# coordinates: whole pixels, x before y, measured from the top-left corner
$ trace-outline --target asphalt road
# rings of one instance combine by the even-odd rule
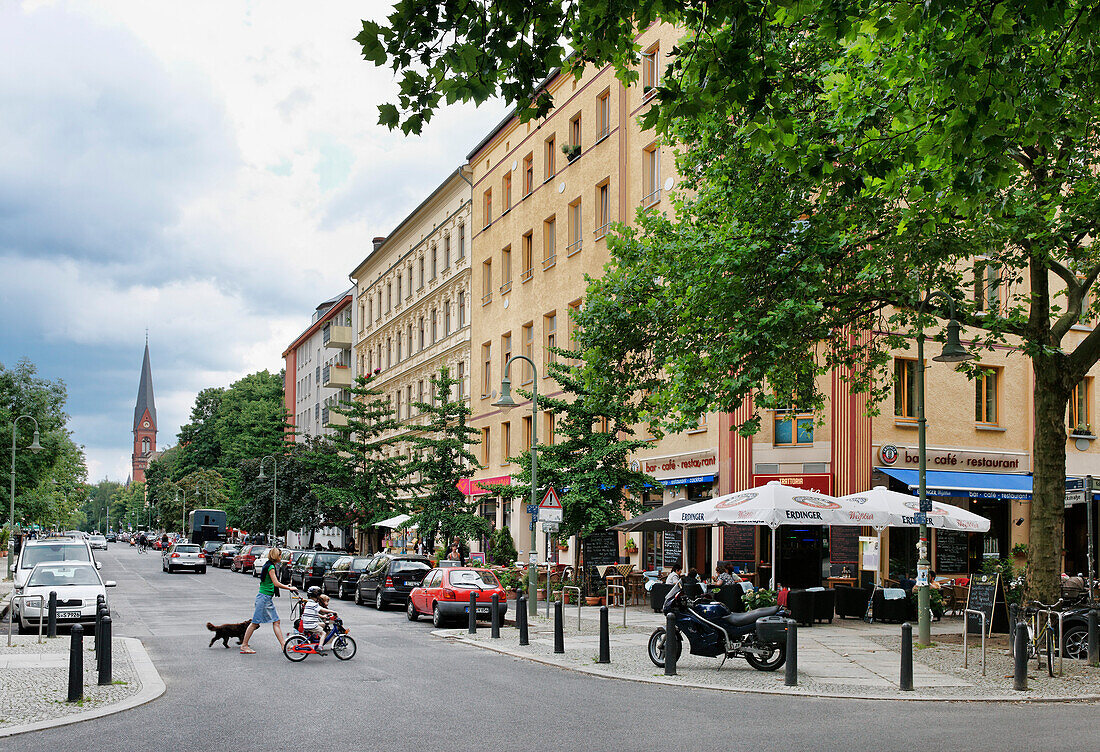
[[[862,750],[1091,750],[1100,734],[1100,706],[1081,704],[1031,705],[948,704],[848,701],[745,695],[599,679],[433,639],[427,621],[411,625],[399,609],[381,613],[343,601],[335,604],[358,643],[358,654],[349,662],[311,656],[297,665],[286,660],[267,626],[258,631],[252,642],[258,653],[247,657],[218,645],[211,648],[205,624],[249,619],[258,580],[226,570],[209,570],[206,575],[161,573],[159,554],[114,546],[101,556],[104,577],[119,582],[111,597],[115,633],[142,639],[167,684],[167,693],[151,703],[113,716],[5,740],[3,749],[60,752],[139,749],[223,751],[425,749],[562,750]],[[289,618],[289,598],[276,600],[283,618]]]

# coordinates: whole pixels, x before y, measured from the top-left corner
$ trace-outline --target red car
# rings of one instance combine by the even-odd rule
[[[420,615],[431,615],[434,627],[442,627],[445,622],[461,617],[467,619],[471,592],[476,594],[476,618],[486,620],[490,618],[492,595],[499,595],[498,610],[502,622],[507,612],[507,594],[492,570],[467,567],[433,568],[426,574],[419,587],[414,588],[409,595],[406,611],[409,621],[416,621]]]
[[[231,571],[246,572],[251,572],[255,562],[256,552],[265,547],[261,545],[250,545],[241,547],[234,557],[230,566]]]

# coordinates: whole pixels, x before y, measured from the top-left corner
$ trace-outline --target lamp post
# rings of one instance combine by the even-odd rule
[[[32,452],[37,452],[43,449],[39,442],[40,436],[39,427],[36,419],[28,414],[19,415],[13,422],[12,435],[10,490],[9,533],[7,565],[8,569],[8,578],[10,579],[14,559],[15,539],[14,512],[15,484],[16,428],[19,420],[26,419],[34,423],[34,431],[32,442],[28,447]]]
[[[533,370],[531,405],[532,409],[530,450],[531,462],[531,501],[532,509],[538,509],[537,462],[537,389],[538,371],[532,359],[524,355],[513,355],[505,364],[500,398],[492,405],[506,410],[517,406],[510,394],[510,367],[513,361],[520,359],[527,361]],[[528,569],[528,595],[527,600],[528,612],[531,617],[537,614],[537,536],[534,519],[531,520],[531,548]],[[548,565],[547,592],[549,598],[549,567]]]
[[[264,462],[270,459],[274,466],[272,479],[273,483],[272,522],[272,527],[271,546],[276,545],[277,534],[276,517],[277,491],[277,460],[273,455],[269,455],[262,458],[260,462],[260,469],[258,477],[261,480],[266,479],[264,472]]]
[[[186,531],[186,497],[187,491],[184,489],[183,502],[181,509],[181,533]],[[177,488],[175,501],[180,502],[179,490]]]
[[[918,644],[925,646],[931,644],[930,629],[930,594],[929,573],[930,569],[928,537],[927,513],[931,511],[931,506],[927,499],[926,480],[926,434],[924,370],[924,335],[922,318],[928,303],[937,297],[946,301],[949,313],[946,338],[941,354],[931,359],[940,362],[960,362],[972,359],[973,355],[964,348],[960,341],[961,325],[956,317],[957,311],[954,299],[947,293],[937,290],[929,293],[922,302],[917,312],[917,363],[916,368],[918,444],[918,487],[920,518],[918,548]]]

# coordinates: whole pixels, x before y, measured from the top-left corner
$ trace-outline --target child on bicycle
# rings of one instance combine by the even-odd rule
[[[324,637],[322,616],[335,617],[337,613],[324,607],[321,602],[324,597],[321,592],[321,588],[317,586],[311,586],[307,591],[308,599],[304,605],[301,618],[302,626],[302,633],[318,644],[318,652],[324,653],[324,645],[321,641]]]

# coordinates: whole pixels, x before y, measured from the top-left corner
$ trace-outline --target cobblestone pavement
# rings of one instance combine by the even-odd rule
[[[1051,678],[1037,671],[1035,660],[1030,663],[1028,692],[1012,691],[1012,660],[1003,646],[987,649],[985,677],[981,670],[981,650],[970,642],[969,668],[962,668],[961,619],[936,622],[932,647],[914,650],[914,691],[900,692],[900,626],[844,621],[798,629],[799,685],[793,688],[784,686],[784,671],[760,672],[741,659],[727,660],[719,671],[721,659],[693,656],[684,651],[675,677],[668,677],[648,659],[647,644],[653,629],[664,624],[663,617],[644,609],[631,609],[624,629],[620,610],[612,610],[610,634],[611,664],[598,664],[598,609],[583,609],[579,631],[575,608],[569,608],[564,619],[565,654],[553,654],[552,622],[541,615],[531,622],[530,646],[519,647],[517,630],[511,626],[502,629],[501,638],[493,641],[484,625],[472,636],[465,629],[443,630],[437,634],[516,656],[607,677],[740,691],[850,698],[925,700],[1051,700],[1100,699],[1100,669],[1091,669],[1082,661],[1065,660],[1064,676]]]
[[[12,636],[12,645],[8,648],[6,633],[0,639],[0,733],[7,727],[54,719],[117,703],[137,694],[141,687],[128,650],[122,639],[115,639],[112,660],[113,685],[98,686],[93,640],[84,640],[84,701],[77,703],[66,703],[67,694],[69,635],[46,640],[38,645],[36,636]]]

